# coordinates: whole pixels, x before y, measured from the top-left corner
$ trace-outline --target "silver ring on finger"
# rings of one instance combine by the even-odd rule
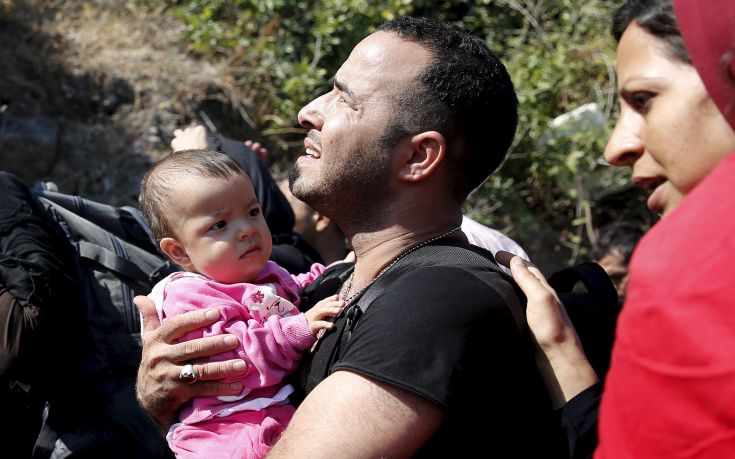
[[[198,375],[192,364],[187,364],[182,367],[179,375],[179,379],[183,382],[190,384],[195,383],[198,379]]]

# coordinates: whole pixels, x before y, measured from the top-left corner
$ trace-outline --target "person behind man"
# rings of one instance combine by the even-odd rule
[[[287,178],[277,181],[279,188],[290,204],[294,214],[294,224],[293,231],[303,237],[306,242],[318,252],[323,262],[327,265],[340,260],[344,260],[349,251],[346,243],[344,234],[330,218],[314,210],[307,204],[295,197],[290,190]]]
[[[499,231],[484,225],[464,215],[462,221],[462,231],[466,236],[470,244],[483,248],[494,254],[501,250],[509,252],[519,256],[526,260],[530,260],[530,258],[517,242]],[[511,272],[507,267],[500,265],[500,268],[510,276]]]
[[[471,247],[460,230],[462,201],[502,162],[514,135],[517,121],[517,101],[513,86],[503,65],[481,40],[453,26],[424,18],[401,18],[385,24],[358,44],[335,76],[333,89],[310,103],[299,112],[299,122],[307,129],[306,154],[298,159],[289,176],[294,195],[338,223],[357,255],[353,272],[336,283],[326,276],[312,299],[338,292],[347,303],[345,312],[336,319],[334,331],[324,335],[303,375],[306,395],[290,424],[270,454],[274,457],[380,457],[490,455],[497,457],[558,457],[547,422],[552,407],[535,364],[531,339],[524,326],[516,291],[485,250]],[[205,394],[232,395],[241,389],[214,380],[246,371],[238,360],[193,365],[201,380],[191,386],[174,380],[186,363],[233,347],[221,336],[177,345],[175,340],[188,330],[213,322],[202,310],[179,316],[159,326],[150,303],[138,297],[137,302],[146,320],[146,337],[137,388],[141,404],[159,421],[170,425],[179,406],[191,397]]]
[[[591,258],[603,268],[615,286],[620,304],[624,304],[628,281],[628,266],[633,252],[639,240],[644,234],[643,229],[635,223],[624,221],[620,222],[616,221],[601,228],[598,238],[590,254]],[[512,250],[506,251],[514,253]]]

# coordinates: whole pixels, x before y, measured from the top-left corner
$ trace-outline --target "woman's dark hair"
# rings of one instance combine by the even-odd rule
[[[630,24],[634,22],[646,31],[663,42],[670,56],[685,63],[691,64],[691,59],[682,39],[676,19],[671,0],[627,0],[617,11],[613,19],[612,34],[618,43],[623,34]]]

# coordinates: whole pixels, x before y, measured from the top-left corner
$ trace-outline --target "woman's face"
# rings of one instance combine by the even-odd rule
[[[694,67],[671,57],[666,50],[666,44],[633,22],[623,34],[618,47],[617,68],[621,106],[620,116],[605,151],[605,158],[610,164],[621,167],[631,166],[634,185],[651,190],[647,205],[654,212],[665,214],[674,209],[685,195],[691,191],[726,155],[735,149],[735,135],[710,98]]]

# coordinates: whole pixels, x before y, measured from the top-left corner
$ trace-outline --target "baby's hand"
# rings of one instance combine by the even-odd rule
[[[339,295],[333,295],[320,301],[313,307],[305,313],[310,332],[317,337],[319,331],[333,328],[335,325],[330,319],[339,315],[345,305],[345,301],[339,300]]]

